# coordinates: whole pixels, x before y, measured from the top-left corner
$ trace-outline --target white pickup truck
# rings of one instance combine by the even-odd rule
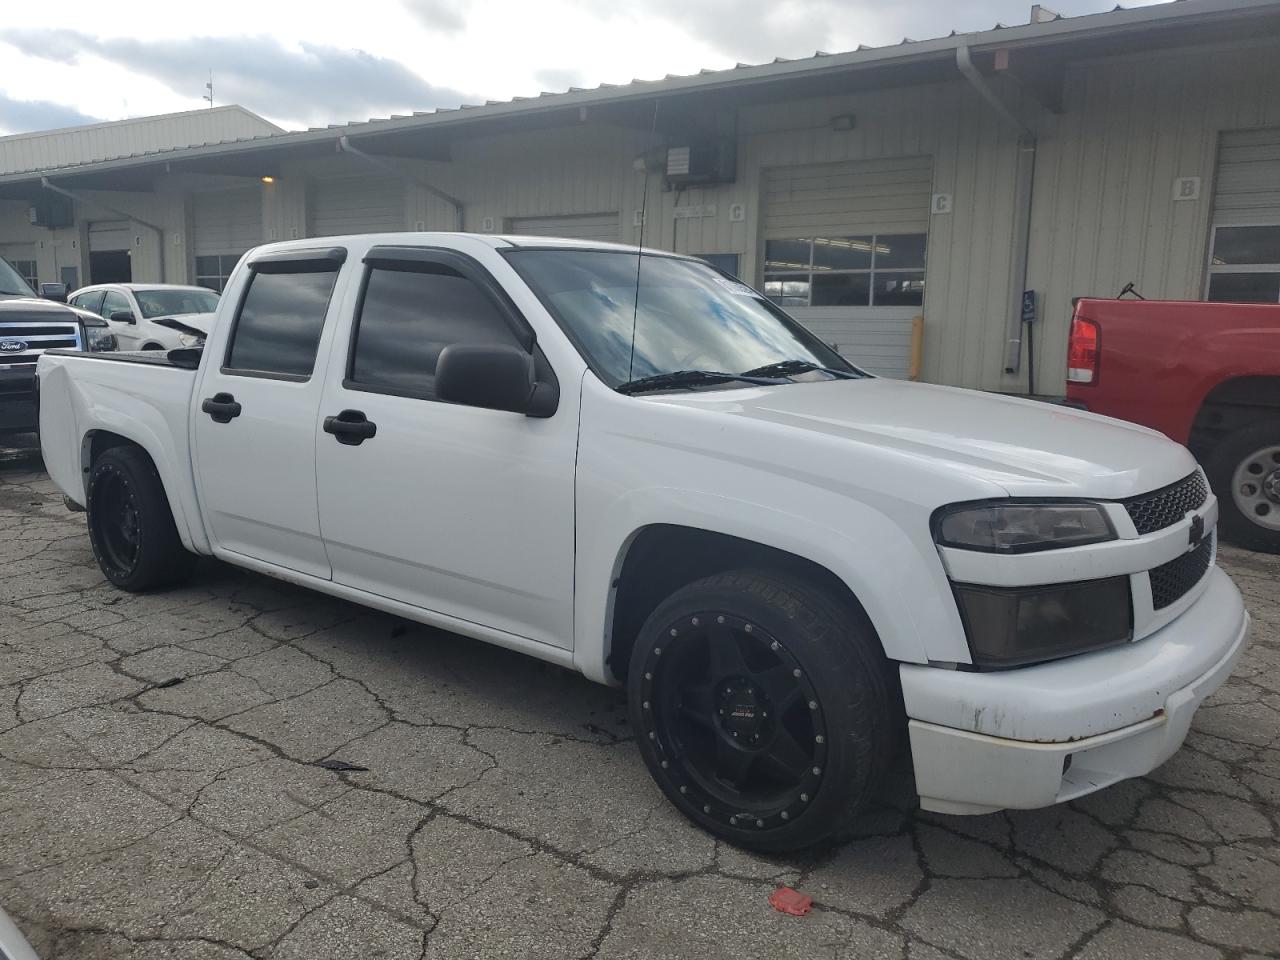
[[[603,683],[625,685],[640,755],[667,796],[691,819],[730,841],[768,851],[799,848],[841,831],[872,792],[906,729],[922,807],[955,814],[1051,805],[1152,770],[1180,747],[1199,702],[1226,679],[1245,645],[1249,620],[1236,587],[1214,564],[1217,503],[1190,453],[1155,432],[1066,408],[864,375],[753,290],[692,258],[584,242],[452,234],[390,234],[275,243],[249,252],[231,277],[204,350],[101,355],[48,352],[39,359],[41,440],[50,475],[71,501],[87,507],[90,540],[106,577],[126,591],[160,586],[187,574],[197,553],[558,663]]]

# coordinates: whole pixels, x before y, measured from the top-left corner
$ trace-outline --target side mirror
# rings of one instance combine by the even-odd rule
[[[133,324],[136,322],[134,315],[131,310],[119,310],[111,313],[109,317],[111,321]]]
[[[444,348],[438,357],[435,379],[435,391],[438,398],[448,402],[525,414],[532,417],[546,418],[553,415],[558,405],[558,390],[553,384],[537,383],[535,375],[535,362],[532,355],[516,347],[492,344],[454,344]]]
[[[56,282],[45,282],[39,284],[39,296],[40,298],[62,303],[66,303],[68,298],[68,291],[66,283]]]

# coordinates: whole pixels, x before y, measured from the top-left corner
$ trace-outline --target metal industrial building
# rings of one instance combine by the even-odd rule
[[[215,136],[217,143],[148,145],[72,164],[54,156],[0,174],[0,253],[30,265],[38,279],[101,280],[123,269],[136,279],[220,285],[242,252],[261,241],[370,231],[453,230],[567,235],[633,243],[641,238],[641,205],[648,189],[644,244],[708,257],[769,293],[844,353],[878,373],[906,375],[912,317],[924,315],[922,379],[1006,391],[1028,390],[1022,291],[1036,291],[1033,355],[1041,393],[1061,389],[1071,297],[1117,294],[1130,280],[1145,297],[1280,299],[1280,5],[1273,0],[1183,0],[1171,4],[1072,18],[1034,7],[1029,24],[848,52],[290,133],[259,129]]]

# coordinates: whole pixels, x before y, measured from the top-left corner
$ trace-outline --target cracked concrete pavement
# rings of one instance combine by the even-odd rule
[[[0,451],[0,898],[43,958],[238,960],[245,958],[801,957],[983,960],[1253,958],[1280,954],[1280,559],[1224,548],[1222,562],[1246,594],[1254,619],[1252,646],[1231,681],[1199,712],[1187,747],[1154,774],[1057,809],[960,819],[914,811],[907,768],[900,767],[849,843],[796,857],[764,858],[718,843],[680,818],[652,784],[631,744],[621,695],[550,666],[211,562],[183,589],[147,596],[124,595],[105,583],[92,559],[82,515],[68,513],[30,447]],[[804,919],[774,913],[765,899],[781,881],[811,894],[817,905]],[[321,760],[341,760],[368,770],[326,770]]]

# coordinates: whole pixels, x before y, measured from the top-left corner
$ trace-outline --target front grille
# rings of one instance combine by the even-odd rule
[[[1163,529],[1180,521],[1190,512],[1199,509],[1207,501],[1208,491],[1201,472],[1197,471],[1185,479],[1169,486],[1122,502],[1133,522],[1139,535],[1144,535]]]
[[[0,341],[20,341],[23,347],[20,351],[11,352],[0,350],[0,367],[35,364],[43,351],[54,349],[80,349],[80,337],[78,324],[64,322],[48,323],[26,322],[0,323]]]
[[[1208,570],[1212,559],[1216,534],[1211,533],[1196,549],[1151,570],[1150,579],[1154,610],[1160,610],[1178,601],[1202,579]]]

